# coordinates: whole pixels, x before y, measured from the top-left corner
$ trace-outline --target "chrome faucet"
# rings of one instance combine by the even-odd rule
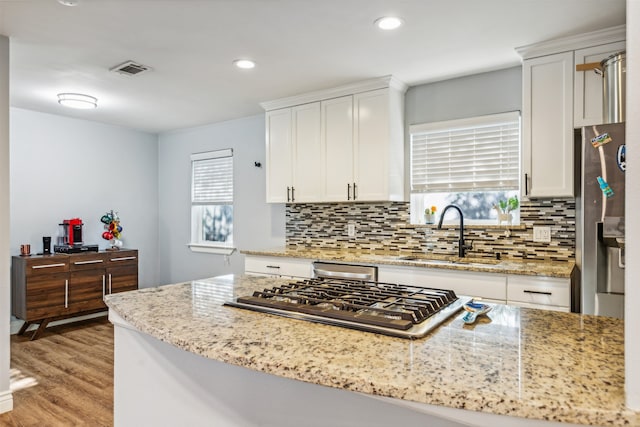
[[[471,247],[465,245],[464,238],[464,223],[462,210],[456,205],[452,204],[446,206],[443,210],[438,223],[437,229],[441,229],[444,217],[448,209],[452,208],[458,211],[460,220],[459,232],[458,249],[458,255],[460,258],[465,257],[465,253],[467,249],[471,249]]]

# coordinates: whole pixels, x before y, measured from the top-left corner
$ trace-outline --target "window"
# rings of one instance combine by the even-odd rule
[[[190,246],[192,250],[219,253],[231,253],[233,248],[233,149],[225,149],[210,152],[194,154],[191,156],[192,170],[192,197],[191,242]]]
[[[519,111],[464,119],[416,125],[410,126],[411,186],[411,224],[425,224],[425,209],[436,206],[436,215],[448,204],[454,203],[459,206],[470,223],[496,223],[500,202],[519,196],[520,174],[520,118]],[[511,212],[515,224],[519,223],[519,211],[516,209]]]

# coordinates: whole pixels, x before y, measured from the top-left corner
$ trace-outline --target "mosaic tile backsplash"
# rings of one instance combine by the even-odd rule
[[[288,248],[339,248],[377,252],[400,251],[419,254],[456,255],[459,234],[458,224],[438,230],[434,225],[410,225],[409,202],[380,202],[376,203],[304,204],[288,204],[286,208],[286,242]],[[566,261],[575,259],[575,248],[576,228],[574,199],[549,199],[520,202],[520,226],[474,225],[465,225],[465,243],[473,246],[467,253],[470,257],[495,257],[499,253],[502,259],[520,259]],[[533,242],[533,225],[551,227],[551,243]],[[356,237],[347,237],[347,226],[350,222],[356,224]]]

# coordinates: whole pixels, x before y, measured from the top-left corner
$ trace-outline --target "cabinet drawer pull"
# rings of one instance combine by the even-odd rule
[[[68,279],[66,280],[65,281],[65,308],[68,308],[68,287],[69,283]]]
[[[111,260],[112,262],[121,261],[130,260],[134,260],[137,258],[134,256],[126,256],[128,257],[112,258]]]
[[[537,291],[527,290],[523,290],[524,293],[535,294],[546,295],[551,296],[552,294],[552,292],[544,291]]]
[[[89,260],[87,261],[80,261],[74,262],[74,265],[79,265],[92,264],[101,263],[104,261],[102,260]]]
[[[105,276],[103,273],[102,278],[102,284],[103,298],[104,300],[106,290],[105,283],[106,283]]]
[[[64,267],[65,265],[65,263],[59,263],[55,264],[51,264],[41,265],[32,266],[32,269],[52,268],[55,267]]]
[[[108,275],[108,289],[110,295],[112,292],[112,275],[110,272]]]
[[[266,268],[280,269],[280,266],[274,265],[266,265]]]

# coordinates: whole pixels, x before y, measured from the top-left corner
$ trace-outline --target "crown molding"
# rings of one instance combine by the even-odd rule
[[[260,106],[266,111],[268,111],[330,99],[379,89],[391,88],[401,93],[406,92],[408,86],[393,76],[389,75],[381,77],[369,79],[344,85],[329,89],[324,90],[320,90],[260,103]]]
[[[522,59],[526,59],[579,49],[617,42],[626,40],[626,24],[590,32],[541,42],[514,48]]]

